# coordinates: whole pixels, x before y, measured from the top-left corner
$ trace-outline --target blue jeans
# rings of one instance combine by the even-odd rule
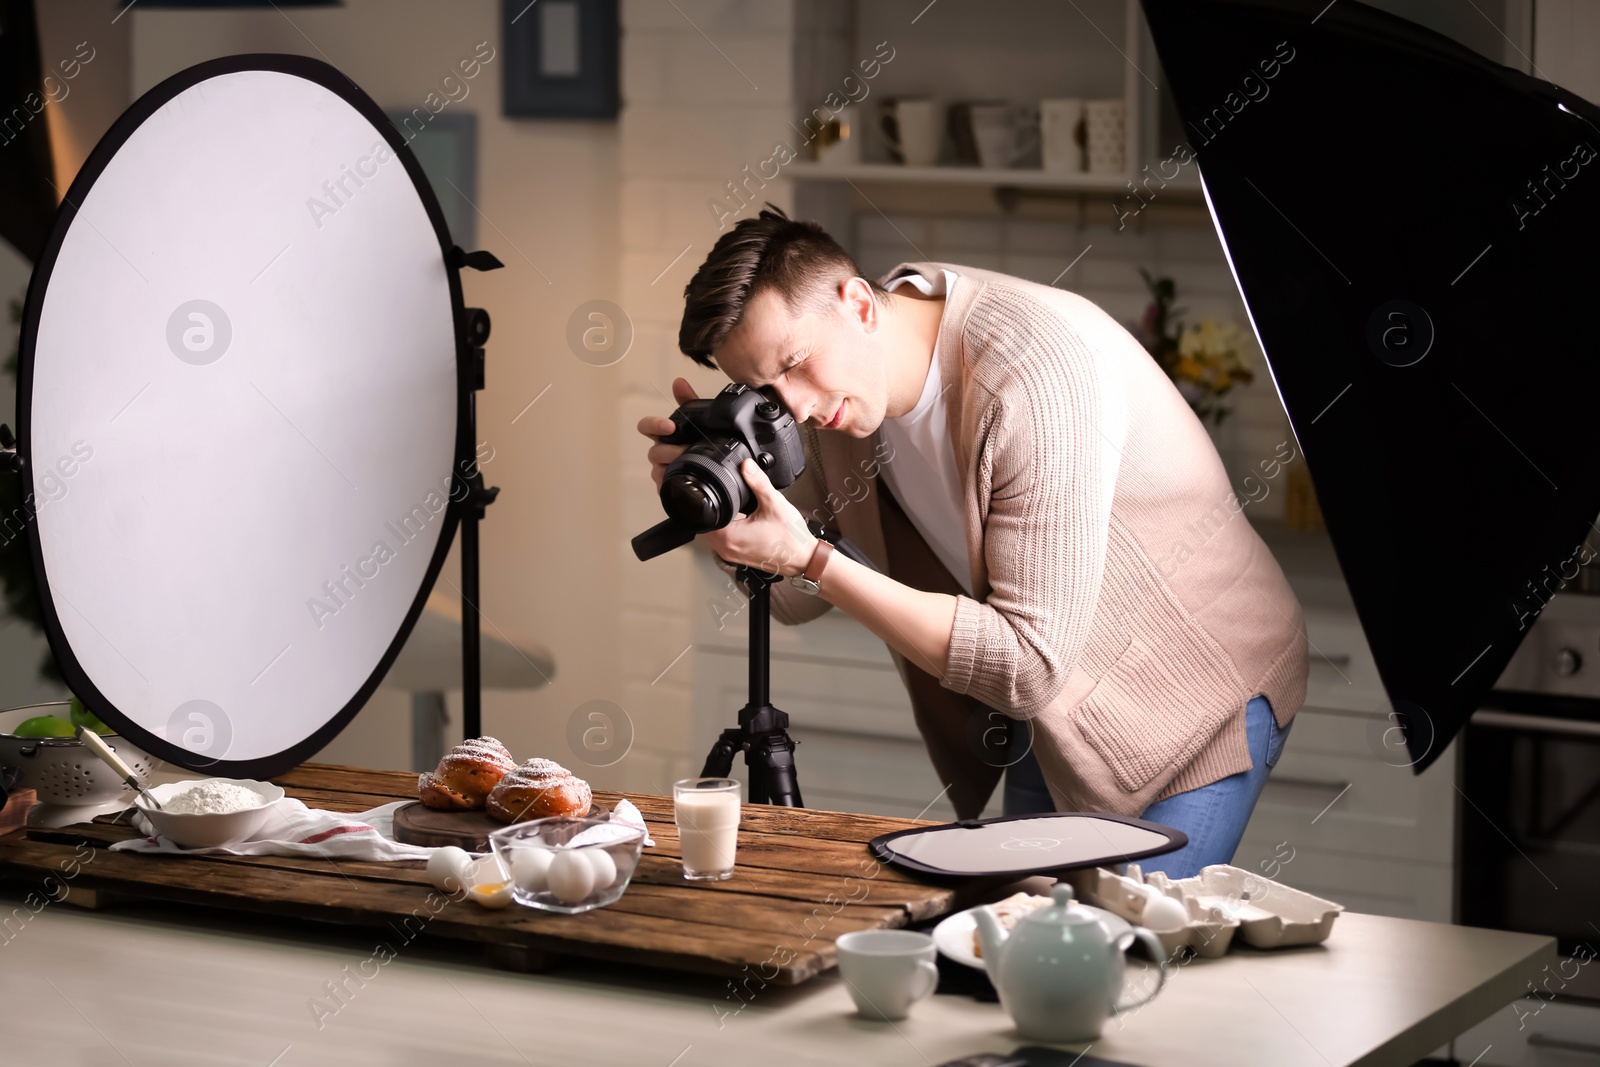
[[[1293,725],[1278,728],[1268,699],[1258,693],[1246,705],[1246,732],[1253,767],[1209,784],[1167,797],[1148,806],[1140,817],[1185,831],[1190,842],[1183,848],[1138,862],[1142,872],[1163,871],[1172,879],[1194,876],[1205,865],[1231,862],[1271,768],[1278,762],[1286,736]],[[1036,759],[1030,749],[1006,768],[1003,798],[1003,815],[1014,815],[1055,810]],[[1027,746],[1029,731],[1025,721],[1014,721],[1011,743],[1018,750]]]

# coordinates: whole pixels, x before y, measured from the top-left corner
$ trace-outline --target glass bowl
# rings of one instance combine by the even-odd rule
[[[540,910],[572,915],[610,904],[621,897],[637,867],[645,831],[599,816],[554,816],[514,824],[489,834],[490,848],[512,880],[515,901]]]

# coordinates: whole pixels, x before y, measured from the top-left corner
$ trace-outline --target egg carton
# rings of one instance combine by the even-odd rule
[[[1184,926],[1166,929],[1150,927],[1170,959],[1185,948],[1206,959],[1223,956],[1237,935],[1247,945],[1262,949],[1319,943],[1326,940],[1343,906],[1234,866],[1223,864],[1208,865],[1193,877],[1173,880],[1160,871],[1144,876],[1138,864],[1129,863],[1123,876],[1104,868],[1083,869],[1069,875],[1078,899],[1111,912],[1131,923],[1148,926],[1143,920],[1147,894],[1152,891],[1180,902],[1189,916]]]

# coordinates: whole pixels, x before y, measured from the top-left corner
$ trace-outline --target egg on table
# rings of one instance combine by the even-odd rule
[[[618,869],[614,859],[608,851],[601,847],[592,847],[583,850],[587,855],[595,874],[594,888],[601,890],[610,888],[616,882]]]
[[[594,863],[584,854],[584,849],[559,851],[553,857],[548,872],[548,890],[564,904],[575,904],[587,898],[594,891],[596,880]]]
[[[458,892],[471,884],[468,875],[474,863],[471,855],[455,845],[437,848],[427,861],[426,874],[431,884],[441,892],[450,893]]]
[[[512,877],[517,887],[526,892],[533,893],[545,891],[548,887],[548,874],[554,855],[550,850],[535,846],[520,847],[512,853],[510,863]]]

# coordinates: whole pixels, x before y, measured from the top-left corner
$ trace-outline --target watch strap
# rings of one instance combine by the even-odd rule
[[[803,573],[803,577],[820,587],[822,574],[834,550],[834,546],[825,539],[819,538],[810,560]]]

